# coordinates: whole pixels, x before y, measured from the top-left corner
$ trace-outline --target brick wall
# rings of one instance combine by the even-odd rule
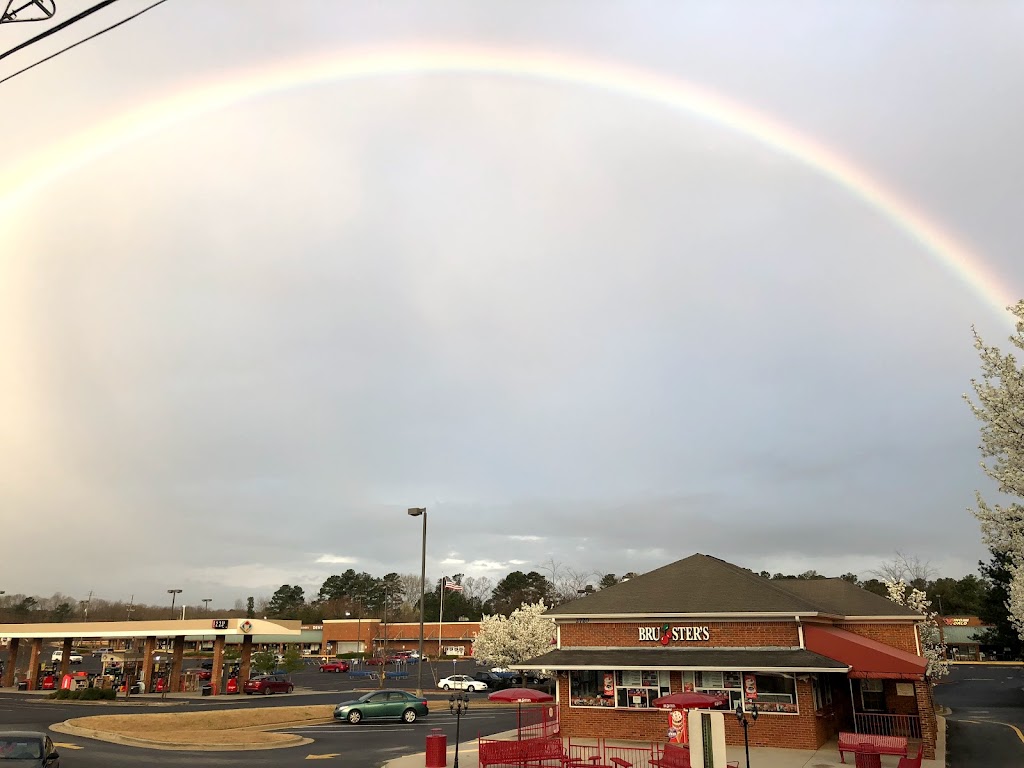
[[[558,687],[562,735],[572,737],[603,737],[615,739],[664,741],[668,728],[668,712],[659,710],[629,710],[604,708],[569,707],[569,682],[567,677],[560,680]],[[790,715],[767,713],[761,714],[756,722],[750,721],[748,732],[750,746],[767,746],[781,748],[816,749],[828,739],[818,722],[819,718],[814,711],[810,680],[797,680],[797,692],[800,714]],[[742,727],[732,712],[724,712],[726,742],[731,745],[744,744]],[[681,674],[673,672],[671,676],[671,687],[673,692],[681,690]]]
[[[916,627],[912,624],[871,624],[849,623],[834,625],[838,628],[882,643],[889,646],[917,655],[916,634]]]
[[[756,647],[762,646],[793,647],[799,646],[799,635],[795,622],[748,622],[744,623],[722,622],[668,622],[672,627],[707,626],[709,630],[709,641],[674,641],[669,644],[675,647]],[[657,620],[626,623],[606,623],[562,624],[560,628],[561,647],[658,647],[659,643],[639,640],[639,627],[661,626],[665,622]]]

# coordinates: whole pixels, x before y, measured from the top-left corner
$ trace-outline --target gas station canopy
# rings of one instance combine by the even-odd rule
[[[31,624],[0,624],[0,637],[26,639],[61,639],[70,637],[88,639],[171,638],[192,635],[207,637],[225,636],[230,637],[277,635],[299,638],[301,634],[301,622],[297,620],[276,620],[236,618],[224,619],[208,619],[197,619],[157,621],[37,623]]]

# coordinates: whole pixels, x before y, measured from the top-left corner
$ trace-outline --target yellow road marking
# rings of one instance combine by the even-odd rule
[[[306,756],[305,760],[318,760],[331,759],[340,756],[340,753],[330,753],[332,754],[315,755],[311,754]]]
[[[1014,731],[1020,741],[1024,744],[1024,733],[1017,727],[1012,724],[1000,722],[1001,721],[984,721],[968,720],[964,719],[959,721],[960,722],[975,724],[996,724],[1005,726]]]
[[[77,750],[84,749],[82,746],[72,743],[54,742],[54,746],[65,749]]]

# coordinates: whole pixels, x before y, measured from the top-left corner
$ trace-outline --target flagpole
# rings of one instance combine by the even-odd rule
[[[442,655],[441,651],[442,645],[441,645],[443,617],[443,600],[445,589],[446,576],[442,576],[440,582],[440,598],[439,621],[438,646],[438,660],[440,661]]]

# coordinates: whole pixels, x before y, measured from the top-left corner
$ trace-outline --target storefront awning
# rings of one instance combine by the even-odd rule
[[[849,677],[854,678],[918,680],[923,679],[927,666],[926,659],[845,630],[824,626],[804,625],[805,644],[807,649],[823,656],[843,662],[850,667]]]
[[[578,670],[693,670],[710,671],[845,672],[850,668],[845,663],[799,648],[734,649],[726,648],[680,648],[636,649],[625,648],[621,649],[561,649],[552,651],[513,667],[517,669]]]

